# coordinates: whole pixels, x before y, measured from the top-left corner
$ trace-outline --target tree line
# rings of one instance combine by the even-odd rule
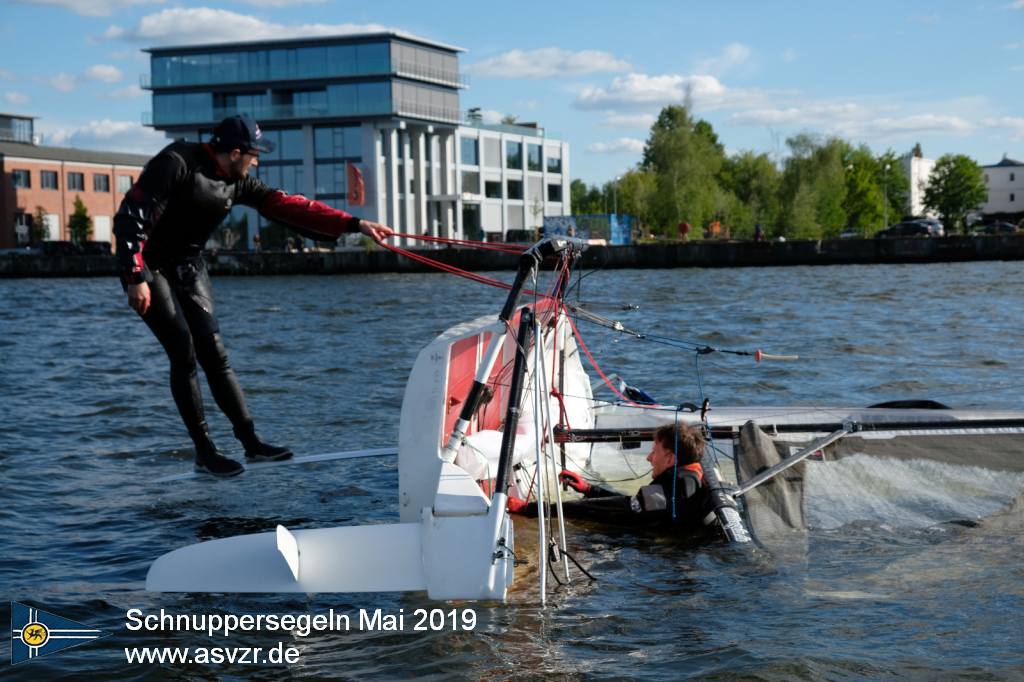
[[[610,213],[615,205],[620,213],[634,215],[646,234],[674,237],[681,222],[692,224],[696,234],[717,221],[722,227],[722,235],[737,239],[752,239],[758,224],[767,238],[816,239],[836,237],[848,229],[867,237],[906,216],[910,185],[894,150],[876,155],[864,144],[856,146],[841,138],[802,133],[785,140],[789,154],[780,165],[767,154],[747,151],[729,155],[710,123],[694,118],[685,106],[665,106],[652,126],[640,162],[616,180],[592,187],[577,179],[571,183],[571,199],[574,214]],[[951,233],[958,228],[966,231],[965,218],[988,197],[979,165],[964,155],[948,155],[938,158],[923,200],[928,209],[936,211]],[[915,147],[913,154],[921,156],[920,146]]]

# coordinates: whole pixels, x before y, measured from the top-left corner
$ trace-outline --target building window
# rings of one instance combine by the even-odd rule
[[[15,232],[17,245],[28,244],[31,239],[31,235],[32,217],[21,211],[15,212]]]
[[[69,172],[67,175],[67,186],[68,190],[76,191],[84,191],[84,173],[76,172]]]
[[[479,165],[479,153],[478,140],[475,138],[461,138],[461,163],[464,165],[471,165],[475,166]]]
[[[488,198],[494,198],[498,199],[502,198],[501,184],[500,181],[485,181],[485,196]]]
[[[507,198],[512,199],[521,200],[523,197],[523,183],[519,180],[507,180]]]
[[[325,195],[331,195],[344,196],[346,192],[346,183],[347,163],[317,163],[315,167],[315,182],[316,186],[315,191],[318,196]]]
[[[559,184],[547,184],[547,199],[551,202],[562,202],[562,186]]]
[[[98,173],[93,175],[94,183],[93,182],[95,192],[110,192],[110,176],[107,174],[100,174]]]
[[[1011,172],[1010,175],[1010,182],[1016,181],[1015,180],[1015,174]]]
[[[303,138],[301,129],[286,129],[282,130],[267,130],[263,131],[264,138],[272,142],[275,146],[274,152],[263,152],[260,157],[261,162],[266,160],[273,161],[294,161],[303,159]]]
[[[542,171],[541,145],[528,144],[527,148],[528,152],[527,159],[527,168],[531,171]]]
[[[478,172],[462,172],[462,192],[475,195],[480,195],[480,180]]]
[[[561,159],[548,156],[547,161],[547,171],[550,173],[562,173],[562,168]]]
[[[360,126],[317,127],[314,131],[314,147],[316,159],[347,159],[361,160],[362,155],[361,140],[361,130]]]
[[[988,184],[989,182],[989,176],[986,172],[986,174],[984,174],[984,180],[985,184]]]
[[[40,186],[44,189],[51,189],[55,190],[58,189],[58,175],[56,171],[48,171],[44,170],[40,172],[41,180]]]
[[[522,143],[520,142],[506,141],[506,167],[510,169],[522,169]]]
[[[26,170],[14,169],[12,172],[12,183],[15,188],[31,188],[30,171]]]
[[[1010,202],[1015,202],[1015,195],[1016,194],[1012,193],[1010,195]]]
[[[130,189],[132,185],[132,177],[127,175],[117,175],[117,191],[122,194],[127,193]]]

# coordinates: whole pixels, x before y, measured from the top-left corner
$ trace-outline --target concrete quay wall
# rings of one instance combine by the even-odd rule
[[[784,242],[708,241],[591,247],[583,254],[583,267],[619,268],[744,267],[894,263],[921,263],[990,260],[1024,260],[1024,237],[1023,233],[997,236],[954,236],[937,238],[822,240],[797,240]],[[369,273],[426,272],[432,268],[385,249],[295,253],[273,252],[221,252],[207,257],[213,275],[364,274]],[[78,255],[50,256],[22,252],[0,254],[0,278],[116,276],[117,269],[115,257]],[[517,256],[498,252],[467,249],[434,249],[421,252],[430,258],[467,270],[511,270],[516,268]]]

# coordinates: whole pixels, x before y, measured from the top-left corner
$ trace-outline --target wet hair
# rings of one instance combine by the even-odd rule
[[[682,465],[701,462],[704,450],[704,439],[701,431],[698,427],[678,424],[678,451],[676,451],[677,439],[677,424],[667,424],[660,427],[655,431],[654,439],[670,452],[676,452],[678,464]]]

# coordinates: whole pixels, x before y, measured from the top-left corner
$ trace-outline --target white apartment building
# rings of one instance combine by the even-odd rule
[[[937,217],[931,212],[925,210],[924,203],[924,196],[930,177],[935,165],[935,160],[916,156],[909,154],[900,159],[903,171],[909,181],[909,195],[906,209],[909,215],[920,216]]]
[[[988,200],[981,206],[981,211],[987,215],[1004,213],[1011,214],[1024,212],[1024,163],[1004,156],[998,164],[982,166],[983,177],[988,193]]]

